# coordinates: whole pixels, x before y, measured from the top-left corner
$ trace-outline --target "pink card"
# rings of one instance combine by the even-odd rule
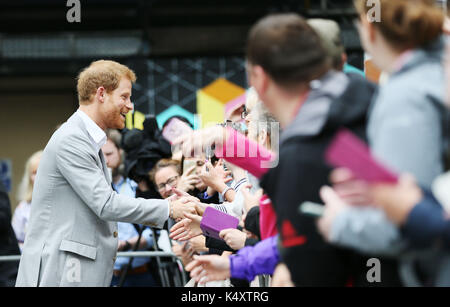
[[[223,146],[216,148],[215,153],[216,157],[225,159],[227,161],[249,172],[258,178],[260,178],[272,167],[276,166],[276,155],[272,152],[261,146],[255,142],[248,139],[242,134],[231,128],[228,128],[228,138]]]
[[[172,118],[161,134],[172,144],[174,140],[183,135],[183,134],[187,134],[192,132],[193,130],[188,124],[184,122],[177,118]]]
[[[382,182],[389,183],[396,183],[398,180],[398,176],[386,168],[371,155],[369,147],[349,130],[344,129],[339,132],[329,146],[325,154],[325,158],[327,162],[336,167],[345,167],[352,171],[355,176],[370,183]]]
[[[230,215],[216,209],[208,206],[205,210],[201,222],[200,227],[202,230],[204,235],[207,236],[222,240],[219,235],[220,231],[224,229],[237,228],[239,221],[238,219]]]

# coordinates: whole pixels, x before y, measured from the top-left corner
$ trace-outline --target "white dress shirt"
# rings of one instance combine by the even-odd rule
[[[79,109],[76,112],[81,118],[86,127],[87,130],[91,139],[92,143],[95,147],[97,152],[99,152],[103,145],[106,143],[107,139],[106,133],[83,111]]]

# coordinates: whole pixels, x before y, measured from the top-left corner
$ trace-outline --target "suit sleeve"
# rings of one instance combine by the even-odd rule
[[[141,224],[162,228],[168,217],[168,204],[167,200],[132,198],[125,195],[115,193],[105,178],[103,171],[97,164],[95,158],[89,150],[90,144],[80,136],[72,136],[61,141],[57,149],[56,156],[56,163],[59,170],[62,175],[78,195],[93,212],[100,218],[107,221],[117,221]]]

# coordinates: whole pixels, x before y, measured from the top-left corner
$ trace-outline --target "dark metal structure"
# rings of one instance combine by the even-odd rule
[[[308,17],[333,18],[341,24],[343,40],[349,54],[349,63],[362,67],[362,56],[358,36],[352,22],[355,15],[351,0],[163,0],[79,0],[81,22],[68,22],[66,16],[75,1],[57,0],[0,0],[0,93],[14,94],[19,91],[26,91],[37,94],[74,91],[74,76],[94,59],[111,58],[122,62],[133,68],[139,77],[133,95],[136,109],[144,113],[158,114],[172,104],[178,104],[191,112],[195,112],[196,91],[222,76],[243,87],[247,87],[245,74],[244,55],[245,43],[249,28],[260,18],[270,13],[285,12],[296,12]],[[35,80],[28,86],[23,86],[23,77],[42,80],[35,86]]]

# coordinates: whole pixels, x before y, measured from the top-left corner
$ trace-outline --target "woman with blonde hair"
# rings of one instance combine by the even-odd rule
[[[18,189],[17,197],[20,202],[15,210],[12,220],[12,225],[16,235],[20,248],[22,248],[25,239],[26,231],[27,226],[30,214],[31,206],[32,195],[34,184],[35,179],[39,164],[43,151],[39,150],[30,156],[27,161],[25,165],[25,169],[24,174]]]

